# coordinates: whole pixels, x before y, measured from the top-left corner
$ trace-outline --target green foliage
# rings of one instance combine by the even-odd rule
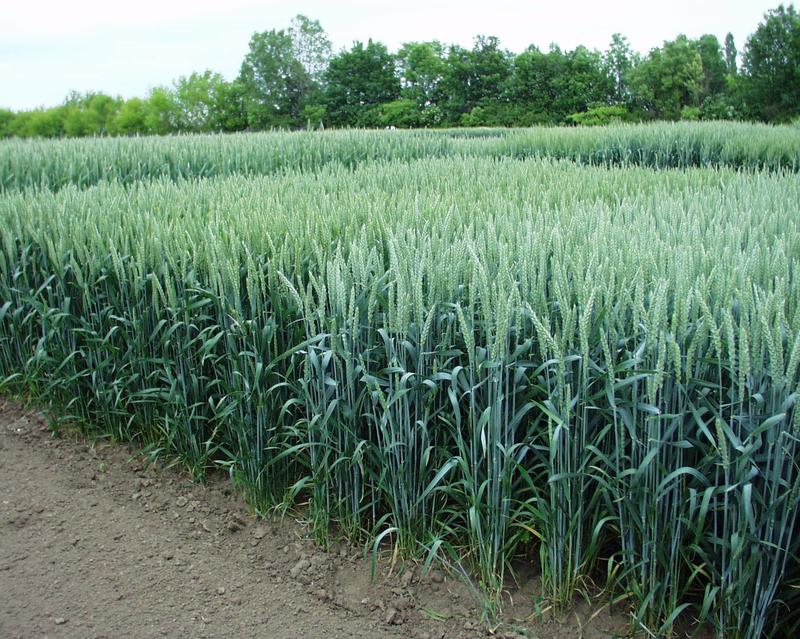
[[[501,49],[498,38],[491,36],[477,36],[473,48],[468,50],[458,46],[451,46],[448,52],[445,70],[441,80],[441,87],[445,97],[442,106],[447,123],[458,123],[463,115],[469,113],[476,107],[481,107],[501,96],[511,72],[511,54]]]
[[[79,137],[91,135],[106,135],[112,131],[114,121],[120,108],[122,101],[103,94],[90,93],[85,95],[73,94],[67,98],[63,112],[63,131],[66,136],[73,137]]]
[[[298,14],[286,29],[254,33],[238,77],[229,83],[211,70],[180,77],[170,88],[157,87],[143,103],[136,97],[132,103],[100,94],[71,95],[63,106],[6,117],[0,137],[78,137],[100,135],[288,129],[331,126],[338,127],[504,127],[573,124],[572,116],[621,105],[638,118],[677,120],[688,116],[704,119],[754,118],[784,123],[800,112],[797,70],[800,66],[800,21],[794,8],[781,6],[768,13],[746,45],[743,73],[739,73],[734,36],[727,34],[723,45],[710,33],[692,41],[682,35],[651,51],[645,59],[631,49],[626,37],[616,33],[604,54],[579,46],[568,52],[553,44],[546,53],[532,45],[518,55],[502,49],[496,36],[478,36],[471,50],[434,41],[404,43],[393,57],[383,44],[370,41],[332,57],[331,41],[319,22]]]
[[[636,54],[631,50],[628,40],[622,34],[616,33],[612,35],[612,41],[604,56],[604,62],[613,85],[613,100],[621,105],[631,100],[631,90],[629,84],[629,77],[632,70],[638,62]]]
[[[137,98],[132,98],[122,104],[115,120],[113,132],[118,135],[148,134],[149,130],[147,126],[147,105],[144,100]]]
[[[178,122],[180,117],[180,110],[174,92],[168,88],[164,87],[156,87],[151,90],[146,103],[146,109],[145,122],[148,132],[160,135],[164,135],[176,131]]]
[[[239,81],[243,89],[244,104],[249,129],[283,128],[299,125],[302,120],[302,109],[313,88],[313,80],[296,56],[295,47],[291,32],[283,30],[273,30],[254,34],[249,42],[249,50],[241,66]]]
[[[684,106],[699,106],[704,78],[702,59],[695,43],[682,34],[676,40],[664,43],[662,48],[653,49],[650,53],[636,68],[631,76],[631,85],[638,101],[654,117],[665,119],[678,119]]]
[[[222,119],[226,110],[226,103],[231,97],[224,79],[218,74],[207,70],[202,73],[193,73],[189,76],[179,78],[174,84],[174,93],[177,112],[176,128],[180,131],[200,133],[222,130]]]
[[[605,68],[601,54],[595,51],[591,51],[584,47],[580,46],[565,55],[567,75],[556,86],[556,92],[554,109],[563,119],[568,114],[585,110],[594,105],[600,105],[608,103],[615,90],[614,85]]]
[[[53,109],[39,109],[27,112],[21,113],[14,119],[10,126],[12,136],[27,137],[40,137],[51,138],[64,136],[64,107],[58,107]]]
[[[224,132],[233,132],[244,131],[248,125],[246,105],[246,88],[238,79],[229,83],[225,82],[219,86],[217,94],[218,98],[217,103],[219,110],[215,115],[214,121],[217,130]]]
[[[722,94],[726,88],[726,76],[730,72],[725,60],[723,50],[716,36],[709,34],[702,36],[695,42],[700,56],[703,73],[703,77],[700,94],[701,101],[707,97]]]
[[[332,45],[325,31],[317,20],[312,20],[303,15],[297,15],[292,21],[289,31],[292,40],[294,56],[301,64],[313,83],[318,86],[322,84],[327,67],[332,54]]]
[[[565,123],[570,114],[585,111],[594,106],[608,103],[617,89],[624,91],[624,86],[615,87],[615,80],[609,73],[601,55],[581,46],[570,52],[564,52],[554,45],[546,54],[532,47],[515,58],[512,74],[505,91],[509,104],[521,106],[525,112],[541,115],[534,122],[541,123]],[[619,64],[625,64],[619,59]]]
[[[442,84],[447,67],[443,45],[437,41],[404,43],[396,55],[403,98],[413,100],[419,113],[419,121],[422,126],[436,126],[442,124],[442,116],[439,104],[443,101]]]
[[[555,123],[559,117],[551,111],[556,91],[555,86],[565,71],[561,51],[554,49],[548,53],[544,53],[532,47],[514,58],[512,73],[506,88],[509,101],[513,104],[520,105],[528,112],[540,114],[541,119],[539,123]]]
[[[699,115],[701,120],[734,120],[742,118],[741,108],[737,101],[726,95],[708,96],[700,106],[700,111]]]
[[[781,6],[766,13],[763,21],[746,43],[744,53],[744,78],[743,88],[748,108],[753,115],[763,120],[785,122],[800,113],[800,17],[793,5]]]
[[[631,122],[635,120],[634,116],[623,106],[616,105],[614,106],[605,106],[595,107],[584,112],[570,115],[568,119],[576,124],[586,126],[604,126],[610,124],[626,122]]]
[[[394,60],[384,45],[371,40],[365,45],[357,41],[349,51],[343,51],[331,59],[325,78],[324,100],[328,119],[333,126],[380,126],[380,120],[378,106],[400,98],[400,83],[395,73]]]
[[[465,127],[481,127],[486,126],[490,123],[491,117],[482,106],[476,106],[468,113],[462,114],[459,121],[459,125]]]
[[[322,104],[308,104],[304,106],[303,117],[306,122],[308,127],[317,128],[324,126],[324,122],[326,119],[326,107]]]
[[[726,36],[724,46],[724,55],[727,74],[730,76],[736,76],[738,73],[738,60],[737,62],[738,53],[733,35],[729,32]]]
[[[390,126],[400,128],[413,128],[424,126],[423,118],[415,101],[410,99],[399,99],[392,102],[382,104],[380,108],[379,123],[384,126]]]
[[[14,112],[10,110],[6,109],[0,109],[0,139],[10,137],[11,133],[11,124],[15,116]]]
[[[701,110],[699,107],[691,106],[684,106],[681,111],[680,119],[686,121],[696,121],[700,119],[701,114]]]

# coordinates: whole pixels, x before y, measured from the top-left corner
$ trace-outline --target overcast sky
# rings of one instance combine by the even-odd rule
[[[294,15],[301,13],[320,21],[338,50],[348,47],[356,40],[379,39],[394,52],[402,42],[432,39],[469,46],[476,34],[499,36],[502,47],[518,53],[532,43],[545,49],[552,41],[569,50],[580,44],[604,51],[615,31],[627,36],[633,48],[644,53],[681,33],[693,37],[712,32],[722,41],[727,32],[733,32],[739,52],[768,9],[776,7],[780,0],[676,0],[666,1],[628,0],[517,1],[429,0],[396,0],[387,3],[374,0],[303,0],[298,2],[266,0],[138,0],[132,3],[115,0],[0,0],[0,107],[23,109],[60,104],[70,90],[103,92],[126,97],[143,96],[154,86],[168,84],[179,76],[206,69],[218,71],[230,80],[236,75],[252,32],[286,28]]]

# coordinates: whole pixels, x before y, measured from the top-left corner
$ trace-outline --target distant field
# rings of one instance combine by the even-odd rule
[[[46,399],[80,424],[182,460],[199,477],[214,464],[227,469],[257,509],[304,500],[320,541],[340,535],[392,545],[402,552],[466,568],[492,611],[500,605],[512,558],[536,564],[544,600],[566,610],[579,592],[601,588],[642,628],[664,637],[676,623],[700,622],[724,637],[791,636],[798,629],[800,412],[796,407],[800,378],[800,129],[714,122],[571,129],[340,132],[0,143],[0,370],[9,389]]]
[[[656,168],[676,168],[722,166],[747,169],[788,169],[796,172],[800,166],[800,128],[742,123],[708,122],[700,123],[663,123],[586,128],[476,129],[259,133],[162,137],[0,141],[0,191],[31,187],[57,189],[69,184],[85,187],[107,179],[127,184],[156,177],[175,179],[234,175],[264,175],[286,170],[314,170],[333,162],[348,167],[378,160],[407,160],[437,157],[533,158],[538,157],[564,158],[595,165],[635,165]]]

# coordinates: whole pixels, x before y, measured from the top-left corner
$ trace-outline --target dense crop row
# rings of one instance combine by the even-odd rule
[[[125,184],[156,177],[175,179],[232,175],[260,175],[295,169],[313,170],[334,162],[350,167],[374,160],[408,160],[428,157],[561,158],[597,165],[617,164],[669,168],[719,166],[797,170],[800,166],[800,129],[757,124],[709,123],[663,123],[592,128],[540,128],[515,130],[499,129],[432,131],[344,131],[248,134],[229,136],[181,136],[169,138],[136,138],[45,141],[19,140],[0,144],[0,191],[30,187],[56,189],[71,183],[83,187],[111,179]]]
[[[750,637],[798,623],[786,607],[796,605],[798,489],[798,386],[800,382],[799,183],[794,174],[741,173],[723,169],[654,172],[633,167],[622,171],[549,160],[450,159],[368,163],[352,171],[334,163],[318,172],[174,182],[164,179],[144,183],[8,193],[0,198],[0,372],[77,420],[183,459],[199,475],[214,462],[227,468],[258,508],[301,497],[310,499],[310,516],[321,540],[337,532],[380,540],[466,568],[491,603],[497,603],[511,557],[528,556],[541,570],[544,597],[564,606],[592,581],[630,605],[638,623],[663,636],[679,615],[712,623],[720,635]],[[197,138],[197,148],[237,144],[247,139]],[[298,134],[263,152],[282,153],[308,139]],[[326,139],[373,140],[372,134],[341,134]],[[443,144],[443,137],[422,135],[406,139]]]

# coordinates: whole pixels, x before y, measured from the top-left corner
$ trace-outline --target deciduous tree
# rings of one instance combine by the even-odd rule
[[[292,40],[295,58],[300,62],[310,78],[315,84],[320,85],[323,81],[324,75],[332,55],[332,47],[331,42],[326,32],[317,20],[312,20],[299,13],[292,21],[289,30],[289,34]]]
[[[349,51],[343,51],[331,59],[325,78],[325,104],[329,121],[335,126],[374,126],[379,124],[379,114],[376,109],[380,104],[391,102],[400,97],[400,82],[395,72],[394,61],[384,44],[369,40],[367,45],[357,41]]]
[[[631,96],[629,81],[629,75],[636,62],[636,57],[631,48],[627,38],[616,32],[612,37],[612,41],[604,56],[605,63],[614,85],[613,94],[614,101],[620,104],[629,103]]]
[[[447,120],[451,123],[458,124],[461,117],[477,107],[485,107],[489,102],[502,100],[506,83],[511,75],[511,54],[501,49],[498,38],[491,36],[478,36],[472,49],[468,50],[458,46],[452,46],[448,52],[446,69],[442,81],[442,87],[447,97],[444,107]]]
[[[302,123],[302,113],[304,104],[312,88],[312,79],[296,55],[293,38],[290,32],[283,30],[273,30],[253,34],[249,44],[249,50],[241,66],[239,80],[243,88],[244,105],[249,129],[265,129],[273,127],[289,127]]]
[[[743,56],[743,66],[745,77],[743,88],[748,109],[753,116],[766,120],[786,121],[800,114],[800,17],[794,7],[781,5],[776,9],[768,12],[754,33],[747,41]]]
[[[649,54],[635,69],[631,76],[631,86],[638,102],[648,112],[654,117],[670,119],[679,119],[684,107],[699,107],[704,78],[702,59],[696,44],[684,35],[680,35],[675,40],[664,43],[663,47],[654,49]]]
[[[227,97],[226,82],[220,74],[207,70],[202,73],[193,73],[188,77],[182,76],[174,83],[177,112],[177,128],[182,131],[195,132],[207,132],[221,130],[219,118],[224,109],[224,104]]]
[[[404,98],[413,102],[418,113],[420,122],[425,125],[436,125],[441,123],[442,112],[440,105],[443,99],[442,82],[447,69],[443,45],[437,41],[413,42],[403,44],[396,55],[397,65],[401,83],[401,90]]]

